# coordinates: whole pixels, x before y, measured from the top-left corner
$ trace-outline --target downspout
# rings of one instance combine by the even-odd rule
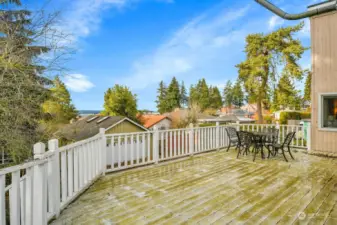
[[[316,9],[307,11],[302,13],[296,14],[290,14],[285,12],[267,0],[254,0],[275,14],[279,16],[284,19],[291,20],[297,20],[310,17],[321,14],[337,10],[337,1],[333,2],[335,3],[324,7],[320,7]]]

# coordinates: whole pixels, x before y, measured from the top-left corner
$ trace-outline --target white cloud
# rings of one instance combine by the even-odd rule
[[[64,82],[67,87],[71,90],[75,92],[85,92],[95,86],[92,82],[89,81],[87,77],[81,74],[71,74],[64,77]]]
[[[244,44],[245,37],[248,31],[244,29],[240,30],[234,30],[235,23],[248,13],[249,5],[238,9],[223,11],[215,15],[204,14],[194,19],[175,32],[170,39],[157,48],[157,50],[150,55],[135,61],[133,67],[131,75],[120,81],[134,89],[142,90],[153,84],[157,84],[160,80],[164,80],[176,76],[183,76],[186,82],[191,75],[201,67],[207,65],[214,67],[214,60],[218,60],[222,55],[226,55],[230,57],[229,54],[224,54],[225,50],[236,43]],[[240,49],[235,52],[241,52]]]
[[[268,22],[269,28],[271,30],[284,24],[284,19],[283,19],[276,15],[275,15],[271,17]]]
[[[63,14],[63,19],[62,24],[60,27],[65,33],[73,35],[68,42],[75,43],[80,38],[86,37],[99,28],[103,16],[103,12],[107,10],[112,9],[120,10],[126,7],[127,5],[139,2],[145,0],[73,0],[69,5],[69,10]],[[152,0],[154,1],[166,3],[174,3],[174,0]]]

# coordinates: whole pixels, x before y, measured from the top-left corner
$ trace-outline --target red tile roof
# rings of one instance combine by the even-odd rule
[[[166,118],[169,119],[167,116],[161,115],[140,115],[138,118],[142,123],[145,128],[149,128],[153,126]]]

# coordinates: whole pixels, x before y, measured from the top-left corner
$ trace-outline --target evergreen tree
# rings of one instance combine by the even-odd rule
[[[157,104],[157,109],[160,114],[167,112],[168,112],[168,107],[166,99],[167,99],[167,88],[164,82],[162,80],[159,84],[159,88],[157,89],[157,93],[158,93],[156,102]]]
[[[305,82],[304,93],[304,101],[311,102],[311,85],[312,73],[311,71],[307,71],[307,77]]]
[[[39,37],[37,28],[32,25],[32,16],[30,11],[18,9],[21,5],[19,0],[1,0],[0,5],[0,72],[0,137],[1,143],[0,150],[4,150],[8,152],[15,163],[21,162],[31,156],[32,148],[33,144],[40,140],[40,134],[38,130],[38,123],[43,117],[42,108],[41,106],[48,96],[48,91],[45,87],[51,82],[43,76],[45,68],[36,62],[40,54],[48,52],[48,48],[44,46],[36,46]],[[49,25],[45,25],[43,29]],[[40,39],[38,43],[42,43]]]
[[[172,111],[176,108],[180,108],[180,104],[181,100],[180,96],[180,91],[179,84],[176,78],[174,77],[173,77],[170,84],[167,89],[167,93],[166,100],[167,101],[168,111]]]
[[[227,81],[226,85],[225,86],[223,94],[224,93],[223,97],[224,95],[224,104],[226,107],[230,107],[232,106],[233,98],[233,93],[232,89],[233,91],[232,83],[231,81]]]
[[[239,107],[243,106],[244,102],[244,93],[243,93],[241,85],[239,80],[237,80],[231,91],[232,91],[232,104],[238,107]]]
[[[43,104],[43,109],[44,113],[48,113],[52,118],[52,122],[55,123],[67,123],[72,119],[76,117],[78,113],[77,112],[73,104],[72,105],[70,94],[65,85],[60,79],[57,75],[53,82],[53,86],[50,89],[51,94],[49,99]]]
[[[197,104],[199,97],[199,95],[197,91],[195,86],[193,85],[190,86],[189,95],[189,99],[188,104],[189,102],[189,106],[190,108],[193,104]]]
[[[183,106],[187,106],[188,104],[188,97],[187,95],[185,86],[183,80],[180,87],[180,102],[181,100],[180,105]]]
[[[294,85],[289,78],[289,76],[283,75],[280,80],[277,89],[277,102],[281,109],[291,108],[296,109],[300,109],[300,101],[299,92],[297,91],[296,90]]]
[[[237,66],[239,70],[239,78],[244,82],[244,86],[250,98],[250,102],[256,102],[257,106],[258,120],[259,124],[263,122],[262,111],[263,103],[268,97],[267,95],[275,75],[274,70],[277,65],[282,67],[283,73],[285,75],[297,79],[302,79],[303,72],[297,62],[299,60],[306,49],[302,45],[298,39],[294,39],[293,36],[302,29],[304,24],[302,22],[301,24],[280,29],[267,35],[261,34],[256,34],[248,35],[246,39],[246,46],[245,50],[246,54],[246,60],[238,65]]]
[[[105,93],[104,100],[105,100],[104,105],[104,110],[102,113],[103,115],[118,116],[124,116],[129,118],[133,120],[136,120],[137,110],[137,100],[136,95],[131,92],[128,87],[116,84],[113,88],[109,88]]]
[[[218,88],[215,85],[214,87],[210,86],[209,90],[210,100],[210,105],[209,107],[213,109],[220,109],[222,106],[223,105],[222,98],[221,94]]]
[[[209,107],[210,106],[210,102],[209,89],[205,79],[203,77],[198,83],[196,89],[196,90],[198,94],[198,101],[197,101],[201,111],[203,111]]]

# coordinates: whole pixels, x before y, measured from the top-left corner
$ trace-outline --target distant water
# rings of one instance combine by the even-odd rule
[[[101,112],[101,110],[79,110],[79,114],[82,116],[90,115],[97,114]]]

